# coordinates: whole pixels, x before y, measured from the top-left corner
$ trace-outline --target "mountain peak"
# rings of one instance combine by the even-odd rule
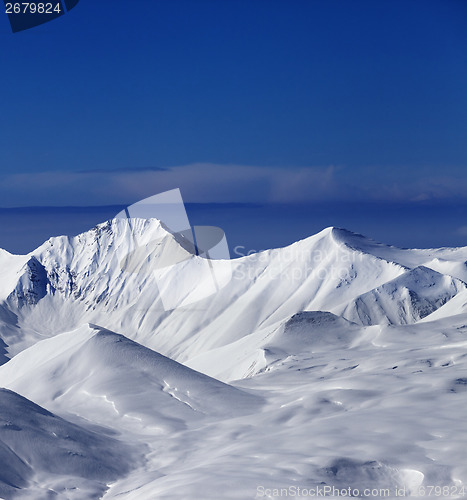
[[[384,254],[385,250],[392,249],[397,251],[401,249],[377,242],[372,239],[361,234],[350,231],[344,228],[334,226],[330,226],[317,233],[296,243],[308,242],[313,243],[318,241],[325,242],[329,242],[330,248],[333,246],[344,247],[348,249],[370,254],[379,258],[381,253]]]
[[[335,241],[348,247],[355,250],[361,251],[365,253],[370,253],[374,254],[374,251],[384,249],[391,248],[395,249],[398,248],[378,242],[361,234],[353,232],[343,228],[335,227],[330,228],[330,233]]]

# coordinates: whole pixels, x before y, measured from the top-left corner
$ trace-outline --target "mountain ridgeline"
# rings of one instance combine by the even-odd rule
[[[376,242],[342,229],[331,228],[284,248],[274,249],[231,260],[206,260],[190,252],[190,245],[156,219],[113,219],[74,237],[52,237],[29,255],[13,255],[0,249],[0,496],[6,499],[86,500],[93,498],[128,500],[207,498],[252,499],[258,484],[295,484],[381,488],[395,485],[415,495],[423,482],[455,486],[467,478],[464,412],[467,317],[467,248],[401,249]],[[170,309],[163,296],[178,299],[180,306]]]
[[[362,326],[413,323],[437,312],[438,318],[452,299],[466,293],[467,267],[467,248],[410,250],[383,245],[342,229],[328,228],[315,235],[284,248],[270,250],[230,261],[212,261],[213,266],[231,266],[232,278],[220,291],[190,305],[167,311],[161,302],[156,273],[163,272],[158,264],[168,253],[177,251],[181,244],[157,219],[115,219],[99,225],[87,232],[74,237],[53,237],[27,256],[15,256],[4,251],[0,252],[0,334],[11,357],[40,339],[77,328],[87,322],[118,332],[122,331],[135,341],[182,362],[216,348],[230,344],[254,332],[286,321],[300,311],[327,311]],[[172,282],[182,281],[189,294],[192,278],[189,268],[181,265],[173,272]],[[130,273],[121,263],[137,248],[140,263],[134,263]],[[465,301],[457,300],[458,313],[465,311]]]

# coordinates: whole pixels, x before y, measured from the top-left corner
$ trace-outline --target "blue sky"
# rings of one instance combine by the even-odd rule
[[[75,9],[59,19],[27,31],[12,34],[6,16],[0,17],[1,63],[0,207],[129,204],[161,191],[179,186],[187,202],[315,203],[333,201],[355,203],[370,201],[384,203],[467,202],[467,3],[463,0],[221,0],[100,0],[81,0]]]

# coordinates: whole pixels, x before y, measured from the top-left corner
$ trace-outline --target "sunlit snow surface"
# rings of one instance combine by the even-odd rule
[[[385,489],[379,497],[422,496],[432,486],[445,487],[442,498],[461,498],[467,478],[467,249],[403,250],[379,244],[344,230],[329,228],[294,245],[227,262],[212,262],[216,266],[231,266],[232,280],[218,294],[187,307],[165,312],[152,273],[159,261],[183,244],[155,220],[113,220],[74,238],[52,238],[26,257],[0,252],[0,352],[0,428],[0,498],[79,500],[99,498],[132,500],[169,499],[185,500],[283,498],[285,492],[325,486],[357,491]],[[142,263],[126,273],[120,262],[137,247]],[[187,294],[193,292],[188,268],[174,279],[188,281]]]

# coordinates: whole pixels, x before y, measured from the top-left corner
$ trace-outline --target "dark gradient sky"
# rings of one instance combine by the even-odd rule
[[[467,198],[467,1],[463,0],[170,0],[81,0],[75,9],[59,19],[24,32],[12,34],[6,16],[0,16],[1,64],[0,207],[128,204],[166,189],[180,187],[186,201],[283,203],[302,202],[390,203],[465,202]]]

